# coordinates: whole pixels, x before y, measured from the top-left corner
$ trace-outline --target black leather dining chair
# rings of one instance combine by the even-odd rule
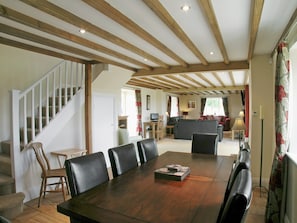
[[[144,139],[140,141],[137,141],[137,145],[140,161],[141,165],[142,164],[148,161],[157,157],[158,155],[158,151],[156,142],[154,138],[150,138],[148,139]]]
[[[194,153],[210,154],[217,155],[217,154],[218,134],[210,133],[194,133],[192,136],[192,145],[191,152]]]
[[[98,152],[90,154],[65,160],[65,166],[68,180],[71,194],[72,198],[98,185],[108,181],[109,179],[106,163],[103,152]]]
[[[237,176],[240,172],[241,170],[246,169],[250,170],[250,154],[249,152],[245,150],[241,150],[239,153],[238,160],[236,160],[236,161],[233,168],[232,168],[228,181],[224,196],[223,204],[225,204],[226,203],[233,185],[235,181]],[[222,211],[223,205],[220,210],[220,212],[219,216],[222,215]]]
[[[252,195],[252,182],[251,173],[249,169],[242,169],[238,174],[233,184],[227,200],[225,204],[224,202],[221,209],[222,211],[221,215],[219,215],[217,219],[217,223],[240,223],[244,222],[245,218],[250,206]]]
[[[111,148],[108,151],[109,156],[111,164],[113,175],[114,178],[118,176],[123,174],[129,170],[138,166],[137,157],[134,144],[133,143],[129,143],[129,144],[122,145],[117,147]]]

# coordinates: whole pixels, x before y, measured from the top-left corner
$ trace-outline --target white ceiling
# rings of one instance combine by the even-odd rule
[[[128,84],[182,94],[226,94],[235,93],[242,89],[249,81],[248,77],[249,61],[254,55],[263,54],[271,54],[285,31],[287,24],[291,24],[296,21],[297,0],[214,0],[210,1],[206,0],[105,0],[52,0],[48,1],[34,0],[0,0],[0,43],[47,54],[54,52],[56,56],[74,60],[79,59],[88,61],[108,63],[135,71],[134,75]],[[180,7],[185,3],[189,4],[191,8],[188,12],[183,12]],[[157,15],[158,9],[168,21],[168,25]],[[78,33],[80,28],[87,29],[85,34]]]

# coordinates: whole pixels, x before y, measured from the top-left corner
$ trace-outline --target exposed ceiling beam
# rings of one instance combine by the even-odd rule
[[[102,57],[85,51],[71,46],[66,45],[56,41],[54,41],[50,39],[41,37],[31,33],[5,25],[5,24],[0,23],[0,29],[2,33],[5,33],[9,35],[16,36],[16,37],[24,39],[47,46],[55,48],[60,50],[62,49],[63,51],[82,56],[83,57],[89,58],[89,60],[96,60],[96,61],[115,65],[133,71],[134,69],[130,67],[120,63],[106,59]]]
[[[226,64],[222,62],[214,63],[210,63],[210,64],[206,66],[201,64],[194,64],[190,65],[187,67],[177,66],[173,66],[168,69],[160,68],[161,67],[152,69],[154,70],[149,71],[141,69],[134,73],[133,76],[147,76],[151,75],[170,74],[179,73],[200,72],[210,71],[239,70],[244,70],[249,69],[249,63],[246,61],[236,61],[232,62],[228,63],[230,64]]]
[[[168,12],[162,5],[159,1],[151,0],[143,0],[146,5],[151,8],[154,13],[158,16],[177,37],[184,43],[201,62],[202,64],[207,65],[208,63],[206,59],[202,54],[197,48],[196,46],[190,39],[178,24]]]
[[[251,60],[253,56],[255,45],[257,35],[259,27],[260,21],[264,3],[264,0],[252,0],[251,9],[252,14],[250,24],[251,22],[250,33],[249,51],[248,54],[248,60]]]
[[[147,53],[141,49],[120,38],[113,34],[106,31],[91,23],[86,21],[75,15],[51,3],[47,1],[24,0],[19,0],[42,11],[64,21],[77,27],[82,28],[95,35],[106,40],[124,48],[135,53],[136,54],[153,62],[164,68],[170,67],[165,63],[159,59]]]
[[[201,3],[200,4],[204,11],[204,14],[207,18],[208,23],[209,23],[213,33],[215,37],[225,62],[227,64],[229,64],[230,61],[229,60],[226,49],[224,43],[219,27],[211,2],[212,1],[206,0],[197,0]]]
[[[113,50],[111,50],[99,44],[93,42],[81,37],[77,36],[65,31],[55,27],[33,18],[20,13],[16,11],[1,5],[0,6],[1,10],[0,11],[0,16],[7,18],[20,23],[26,25],[44,32],[48,33],[73,42],[87,47],[93,49],[97,50],[97,51],[114,57],[128,62],[139,66],[145,68],[143,69],[152,70],[150,69],[152,68],[145,64],[127,56],[119,53]]]
[[[9,39],[2,37],[0,37],[0,44],[2,44],[18,48],[34,52],[42,54],[59,58],[66,60],[68,60],[80,63],[89,63],[89,61],[82,59],[78,58],[80,57],[75,57],[49,50],[34,46]]]
[[[198,88],[193,88],[177,89],[171,89],[166,92],[180,92],[197,91],[221,91],[232,90],[230,91],[239,90],[244,90],[245,86],[228,86],[224,87],[214,87]]]
[[[186,67],[187,63],[179,56],[166,46],[157,39],[152,35],[146,31],[130,19],[119,11],[113,7],[108,3],[102,0],[83,0],[85,3],[91,6],[106,16],[110,18],[120,24],[124,27],[129,30],[133,33],[139,36],[146,41],[151,44],[164,53],[176,61],[182,66]]]

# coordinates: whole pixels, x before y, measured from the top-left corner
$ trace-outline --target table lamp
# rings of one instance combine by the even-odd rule
[[[244,122],[242,118],[236,118],[234,124],[232,128],[232,130],[234,130],[238,131],[239,139],[239,147],[241,143],[242,134],[242,130],[243,132],[246,128]]]

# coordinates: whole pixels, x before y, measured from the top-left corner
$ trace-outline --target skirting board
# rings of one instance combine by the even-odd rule
[[[262,178],[262,182],[260,183],[262,183],[262,187],[265,187],[267,190],[269,187],[269,179],[267,178]],[[256,178],[252,178],[253,186],[254,187],[260,186],[259,185],[259,177],[254,177]]]

